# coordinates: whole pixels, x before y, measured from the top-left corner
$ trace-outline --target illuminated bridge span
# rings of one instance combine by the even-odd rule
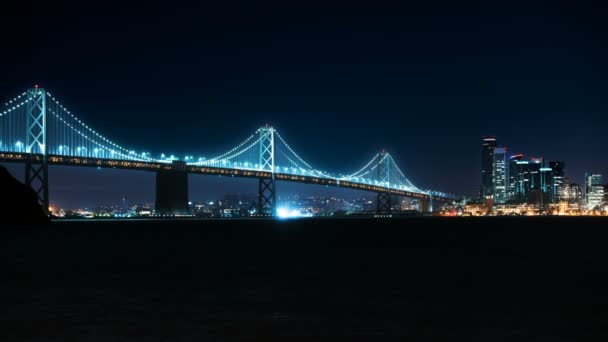
[[[188,210],[188,173],[255,178],[259,179],[258,200],[258,215],[276,215],[276,181],[286,181],[342,187],[368,191],[377,193],[377,214],[391,214],[391,198],[399,196],[419,199],[423,210],[432,210],[433,201],[449,202],[458,199],[453,195],[419,188],[412,183],[387,151],[376,153],[361,169],[351,173],[338,173],[319,170],[303,159],[272,126],[267,126],[260,128],[233,148],[219,155],[208,157],[188,156],[181,158],[171,155],[153,155],[149,152],[137,151],[123,146],[92,128],[69,110],[46,89],[35,87],[24,92],[0,106],[0,162],[25,162],[25,181],[38,195],[40,201],[46,209],[49,203],[48,182],[48,165],[85,166],[153,171],[157,173],[156,188],[156,209],[159,214],[185,214]]]

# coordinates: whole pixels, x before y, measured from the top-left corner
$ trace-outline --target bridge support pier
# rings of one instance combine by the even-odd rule
[[[423,213],[432,213],[433,211],[432,198],[430,194],[428,198],[421,199],[419,200],[420,206],[420,211]]]
[[[48,178],[48,163],[46,155],[40,156],[40,160],[36,160],[35,156],[31,154],[28,154],[26,159],[25,168],[25,185],[33,190],[36,194],[39,202],[46,214],[49,215],[49,201]]]
[[[185,162],[179,161],[173,161],[173,170],[167,170],[157,171],[156,176],[156,190],[155,209],[156,215],[168,216],[185,215],[189,215],[188,194],[188,175]]]
[[[392,213],[391,201],[391,197],[390,193],[386,192],[379,192],[377,195],[377,202],[376,215],[391,215]]]
[[[276,195],[275,180],[272,178],[268,179],[264,178],[259,178],[258,204],[258,214],[262,216],[276,216]]]
[[[391,186],[390,185],[390,160],[388,152],[384,151],[379,154],[381,157],[378,163],[378,180],[387,187]],[[392,212],[391,203],[391,194],[388,192],[378,192],[377,198],[377,202],[376,215],[386,215],[390,216]]]

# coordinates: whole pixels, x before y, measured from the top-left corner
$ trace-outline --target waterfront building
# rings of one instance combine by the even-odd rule
[[[582,189],[580,184],[575,183],[571,183],[569,179],[566,178],[562,197],[562,201],[564,201],[572,204],[576,203],[577,204],[582,204]]]
[[[540,187],[539,191],[541,195],[540,204],[543,205],[553,203],[553,188],[554,182],[553,169],[549,167],[540,167]]]
[[[585,205],[588,210],[592,210],[599,206],[603,203],[604,199],[604,189],[603,178],[601,174],[585,173],[584,196],[585,201]]]
[[[510,176],[512,192],[512,196],[511,200],[516,203],[523,203],[527,201],[527,197],[529,192],[531,188],[530,186],[532,182],[530,172],[530,168],[529,161],[517,158],[512,158],[510,164]]]
[[[556,203],[562,201],[564,196],[563,193],[565,189],[565,163],[562,161],[550,161],[549,166],[552,170],[553,182],[551,192],[551,202]]]
[[[491,197],[493,189],[493,180],[492,182],[493,174],[494,150],[496,147],[496,138],[492,137],[483,137],[482,141],[481,166],[481,176],[480,199],[483,201],[487,197]]]
[[[493,155],[493,178],[492,176],[493,189],[494,203],[505,203],[507,199],[508,185],[508,173],[507,154],[507,150],[506,146],[501,148],[495,148]]]
[[[515,154],[509,158],[508,177],[508,187],[507,196],[509,201],[513,202],[517,202],[517,188],[518,184],[517,179],[518,168],[517,161],[523,161],[523,154]]]

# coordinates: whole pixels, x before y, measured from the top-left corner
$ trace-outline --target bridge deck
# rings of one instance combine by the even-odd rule
[[[107,159],[84,157],[49,155],[47,157],[49,165],[56,165],[124,169],[131,170],[152,171],[173,170],[173,165],[168,163],[136,161]],[[348,181],[342,181],[331,178],[325,178],[307,175],[298,175],[283,173],[275,173],[275,180],[340,187],[373,192],[386,192],[398,196],[421,199],[428,199],[430,195],[423,193],[419,193],[356,182]],[[188,165],[186,171],[192,174],[215,175],[221,176],[251,178],[269,178],[272,176],[271,172],[254,170],[201,166]],[[0,153],[0,162],[8,162],[25,163],[28,157],[26,153]],[[433,195],[433,200],[449,202],[454,199]],[[31,155],[36,160],[41,160],[41,155]]]

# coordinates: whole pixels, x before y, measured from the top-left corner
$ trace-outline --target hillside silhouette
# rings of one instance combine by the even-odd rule
[[[40,204],[34,191],[30,188],[26,186],[10,174],[4,166],[0,166],[0,189],[3,189],[0,193],[0,221],[21,224],[43,224],[49,222],[49,218]]]

